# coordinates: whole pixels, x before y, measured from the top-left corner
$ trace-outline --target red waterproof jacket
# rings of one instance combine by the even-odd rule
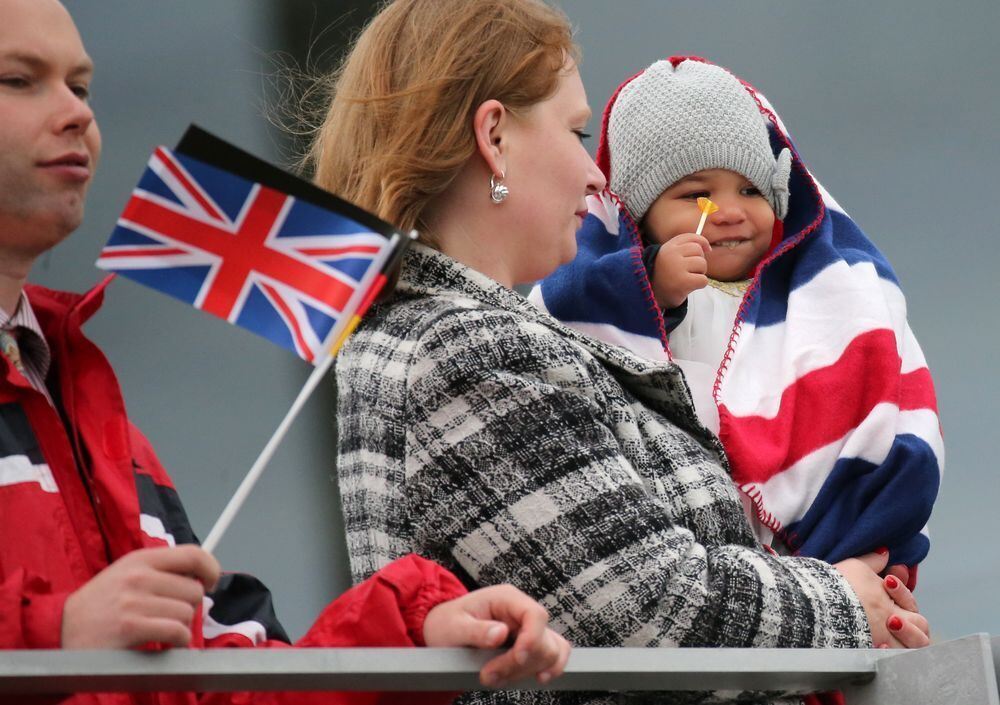
[[[83,296],[28,286],[26,292],[53,353],[48,385],[59,411],[0,355],[0,649],[59,648],[62,610],[66,597],[116,559],[137,548],[196,541],[174,487],[143,435],[128,421],[119,386],[107,359],[80,329],[100,306],[107,280]],[[329,605],[297,646],[421,646],[423,621],[430,607],[466,592],[456,578],[435,564],[412,555],[395,562]],[[227,573],[206,600],[202,614],[196,618],[194,647],[288,647],[288,640],[273,611],[269,591],[252,576]],[[65,701],[74,705],[173,705],[302,702],[346,704],[448,702],[449,695],[356,693],[297,694],[265,693],[207,694],[169,693],[165,694],[79,694]],[[39,699],[0,697],[0,702],[43,702]]]

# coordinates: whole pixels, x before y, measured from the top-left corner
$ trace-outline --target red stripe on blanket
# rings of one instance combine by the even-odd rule
[[[900,410],[908,410],[929,409],[937,413],[937,401],[935,391],[929,370],[925,366],[903,375],[900,381],[900,395],[899,406]]]
[[[862,334],[854,339],[835,363],[804,375],[783,391],[778,414],[773,419],[757,416],[735,417],[724,405],[720,405],[720,416],[726,417],[721,438],[731,462],[735,483],[765,482],[814,451],[846,436],[852,429],[857,428],[879,403],[893,403],[902,410],[927,409],[936,410],[936,400],[929,372],[924,368],[900,375],[901,361],[897,352],[895,336],[891,330],[881,329]]]

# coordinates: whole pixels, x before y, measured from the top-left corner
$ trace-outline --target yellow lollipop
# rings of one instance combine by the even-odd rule
[[[696,230],[696,234],[701,235],[708,216],[718,210],[720,208],[709,199],[704,197],[699,197],[696,201],[697,205],[702,213],[699,223]]]

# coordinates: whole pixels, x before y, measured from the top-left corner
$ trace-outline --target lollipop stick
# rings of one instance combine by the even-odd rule
[[[708,213],[707,211],[703,211],[699,222],[695,232],[697,235],[701,235],[705,224],[707,220]]]

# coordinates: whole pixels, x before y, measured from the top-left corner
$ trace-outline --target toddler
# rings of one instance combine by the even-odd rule
[[[930,548],[925,528],[939,486],[943,451],[933,386],[922,354],[906,322],[905,302],[889,264],[851,219],[807,171],[775,113],[760,93],[725,70],[696,57],[659,61],[622,84],[605,109],[597,161],[608,178],[609,190],[590,199],[590,212],[578,235],[578,257],[535,287],[530,298],[566,324],[655,360],[669,360],[683,368],[699,420],[722,440],[752,525],[764,545],[833,562],[888,547],[892,563],[914,567]],[[701,196],[718,205],[697,235]],[[912,588],[915,570],[899,572]]]

